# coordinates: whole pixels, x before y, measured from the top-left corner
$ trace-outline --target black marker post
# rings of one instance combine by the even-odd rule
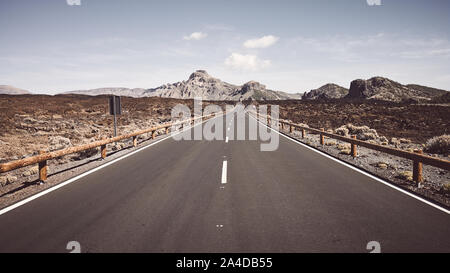
[[[117,120],[116,115],[121,115],[121,98],[122,97],[113,95],[113,96],[110,97],[109,105],[110,111],[110,115],[114,115],[114,137],[118,136],[117,135]]]

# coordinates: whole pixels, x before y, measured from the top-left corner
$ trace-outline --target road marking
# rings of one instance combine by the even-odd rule
[[[221,182],[222,184],[226,184],[227,182],[227,162],[225,159],[223,162],[222,171],[222,175]]]
[[[178,131],[164,138],[151,143],[134,151],[124,155],[109,162],[88,171],[58,184],[31,196],[11,205],[0,210],[0,216],[10,211],[49,193],[78,180],[81,178],[108,166],[119,161],[137,153],[154,145],[167,139],[191,129],[202,124],[208,120],[205,120],[199,123],[194,126],[190,126],[182,131]],[[219,115],[212,119],[219,117]]]
[[[229,139],[227,135],[226,138],[225,143],[229,143],[228,142]]]
[[[249,114],[249,118],[250,117],[271,130],[288,139],[309,149],[345,166],[354,170],[375,180],[376,181],[388,186],[415,199],[444,212],[450,215],[450,210],[440,206],[420,197],[394,185],[384,180],[362,170],[345,162],[335,158],[321,151],[315,149],[297,140],[287,136],[257,120]]]

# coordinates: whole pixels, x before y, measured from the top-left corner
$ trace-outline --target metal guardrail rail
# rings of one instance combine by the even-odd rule
[[[169,128],[173,126],[181,126],[183,128],[186,123],[190,124],[199,119],[209,118],[214,116],[216,114],[212,114],[188,119],[177,122],[165,124],[131,133],[115,137],[107,138],[90,143],[49,152],[39,151],[39,155],[37,155],[0,164],[0,173],[3,173],[34,164],[38,164],[39,172],[39,180],[44,181],[47,179],[47,160],[55,159],[67,155],[89,150],[94,148],[101,147],[101,157],[106,159],[107,144],[108,144],[131,138],[133,139],[133,146],[137,147],[137,136],[151,132],[151,138],[154,139],[156,135],[156,131],[164,129],[167,135],[169,132]]]
[[[324,145],[324,138],[325,136],[330,138],[346,142],[351,144],[351,155],[356,158],[357,154],[357,146],[361,146],[370,149],[396,156],[403,158],[408,159],[413,161],[413,179],[417,184],[423,181],[422,170],[422,164],[424,164],[450,171],[450,161],[426,155],[424,155],[422,150],[417,150],[414,152],[410,152],[390,147],[372,143],[357,139],[353,134],[351,138],[331,133],[325,132],[323,128],[317,129],[312,128],[278,119],[276,121],[281,125],[283,130],[285,125],[289,127],[289,132],[293,132],[294,129],[300,129],[302,133],[302,138],[304,138],[307,131],[319,134],[320,140],[320,144]],[[262,116],[267,119],[267,125],[272,126],[271,117],[267,115]],[[257,119],[260,120],[261,115],[258,113],[251,112],[256,115]]]

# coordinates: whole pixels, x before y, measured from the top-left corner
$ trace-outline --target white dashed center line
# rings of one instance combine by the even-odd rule
[[[226,184],[227,182],[227,161],[225,161],[227,160],[223,161],[222,173],[222,177],[221,182],[222,184]]]
[[[227,135],[226,138],[225,143],[229,143],[228,142],[229,139]]]

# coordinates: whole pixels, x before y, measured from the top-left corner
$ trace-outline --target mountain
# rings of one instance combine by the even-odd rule
[[[85,90],[71,91],[66,93],[92,95],[111,94],[123,96],[140,97],[161,97],[185,99],[191,99],[197,97],[201,97],[205,100],[234,100],[236,101],[248,99],[259,100],[272,100],[297,99],[301,98],[299,94],[291,94],[283,92],[266,89],[265,85],[252,81],[248,82],[241,86],[230,84],[222,81],[209,75],[205,70],[197,70],[191,74],[188,80],[170,84],[166,84],[155,88],[147,89],[137,88],[133,89],[123,88],[104,88],[89,90]]]
[[[345,97],[348,99],[373,99],[396,102],[407,101],[429,101],[435,97],[445,94],[446,91],[418,85],[404,85],[389,79],[381,77],[374,77],[367,80],[359,79],[351,82],[349,92]]]
[[[171,84],[163,85],[159,87],[147,90],[147,96],[153,96],[174,98],[187,99],[191,99],[195,97],[201,97],[206,100],[234,100],[235,96],[230,95],[236,92],[241,87],[227,83],[212,77],[204,70],[198,70],[191,74],[187,81],[183,81]]]
[[[431,102],[436,103],[450,103],[450,92],[447,92],[439,96],[435,97],[431,100]]]
[[[263,85],[255,81],[249,81],[242,86],[237,90],[231,94],[233,100],[246,100],[250,99],[255,100],[277,100],[294,99],[298,99],[300,98],[299,94],[291,94],[279,91],[275,91],[266,89],[265,85]]]
[[[12,86],[6,85],[0,85],[0,94],[16,95],[31,94],[29,91],[17,88]]]
[[[423,94],[427,94],[430,98],[436,98],[444,95],[450,92],[444,90],[433,88],[415,84],[408,84],[407,87],[411,89],[417,90],[423,93]]]
[[[310,91],[303,94],[302,99],[306,99],[310,100],[317,99],[339,99],[344,97],[348,94],[349,90],[345,88],[338,85],[332,83],[328,83],[328,84],[322,86],[316,89],[314,89]]]
[[[145,97],[146,95],[147,89],[139,88],[133,88],[133,89],[121,87],[110,87],[106,88],[102,88],[87,90],[79,90],[66,92],[63,94],[74,94],[89,95],[93,96],[100,95],[115,95],[119,96],[138,97]]]

